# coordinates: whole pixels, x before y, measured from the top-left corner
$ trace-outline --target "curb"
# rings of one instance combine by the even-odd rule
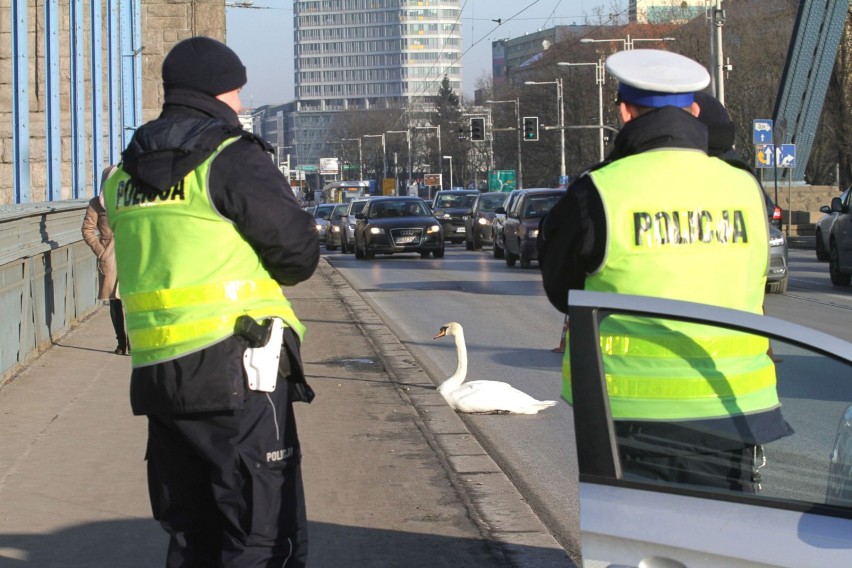
[[[458,414],[450,408],[436,390],[411,390],[410,385],[436,384],[432,377],[418,364],[416,359],[386,326],[368,303],[353,289],[349,283],[326,259],[321,258],[326,278],[380,358],[400,397],[414,408],[419,418],[418,426],[429,444],[441,460],[471,518],[506,560],[509,566],[520,568],[541,567],[575,567],[574,563],[536,515],[508,477],[486,452]]]

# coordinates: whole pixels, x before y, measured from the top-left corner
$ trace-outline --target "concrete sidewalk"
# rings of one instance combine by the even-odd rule
[[[434,389],[434,382],[359,296],[323,259],[313,279],[287,291],[308,332],[303,350],[308,379],[318,396],[311,405],[297,404],[310,528],[310,567],[558,567],[574,566],[506,477]],[[0,390],[0,568],[108,567],[147,568],[163,565],[167,538],[150,514],[143,461],[146,435],[146,419],[131,416],[128,399],[129,357],[116,356],[108,310],[100,309]]]

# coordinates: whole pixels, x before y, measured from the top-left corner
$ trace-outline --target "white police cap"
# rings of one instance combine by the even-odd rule
[[[606,70],[619,80],[619,95],[622,100],[642,106],[651,107],[673,106],[686,107],[693,103],[693,93],[703,89],[711,83],[709,73],[702,65],[691,59],[676,53],[661,50],[647,49],[637,49],[617,52],[606,59]]]

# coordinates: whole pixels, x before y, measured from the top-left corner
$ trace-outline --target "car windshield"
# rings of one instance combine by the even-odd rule
[[[427,216],[429,213],[426,209],[425,204],[421,201],[414,201],[408,200],[406,201],[383,201],[372,204],[369,211],[369,216],[373,218],[400,217]]]
[[[438,196],[435,207],[438,208],[456,208],[471,207],[477,197],[477,194],[453,195],[443,194]]]
[[[532,197],[526,201],[524,208],[523,215],[524,217],[533,218],[543,217],[561,198],[559,194],[550,196]]]
[[[493,212],[496,208],[502,206],[506,198],[506,193],[495,193],[491,194],[487,193],[479,196],[479,201],[478,210],[482,212]]]
[[[328,220],[335,206],[333,205],[321,205],[316,209],[315,217],[324,220]]]
[[[332,214],[331,219],[334,220],[340,220],[345,212],[347,208],[347,204],[340,204],[335,207]]]
[[[350,215],[354,215],[363,211],[367,201],[352,201],[350,208]]]

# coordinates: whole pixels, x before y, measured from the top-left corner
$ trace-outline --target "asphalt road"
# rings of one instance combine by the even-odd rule
[[[464,325],[469,359],[469,379],[504,380],[537,398],[559,400],[561,355],[550,352],[559,342],[563,319],[546,301],[535,262],[531,271],[509,266],[491,256],[490,250],[466,251],[462,245],[452,245],[443,259],[422,259],[417,255],[380,256],[372,260],[355,260],[353,256],[327,252],[327,258],[362,297],[372,306],[397,337],[418,359],[437,384],[453,372],[457,361],[453,341],[431,339],[442,324],[455,320]],[[462,417],[503,471],[507,473],[562,546],[576,559],[579,548],[578,535],[577,477],[572,414],[569,406],[563,403],[534,416],[466,415]],[[767,314],[797,322],[851,340],[852,291],[831,287],[826,263],[818,263],[812,251],[790,250],[791,277],[787,294],[766,296]],[[836,409],[826,409],[826,415],[836,416]]]

